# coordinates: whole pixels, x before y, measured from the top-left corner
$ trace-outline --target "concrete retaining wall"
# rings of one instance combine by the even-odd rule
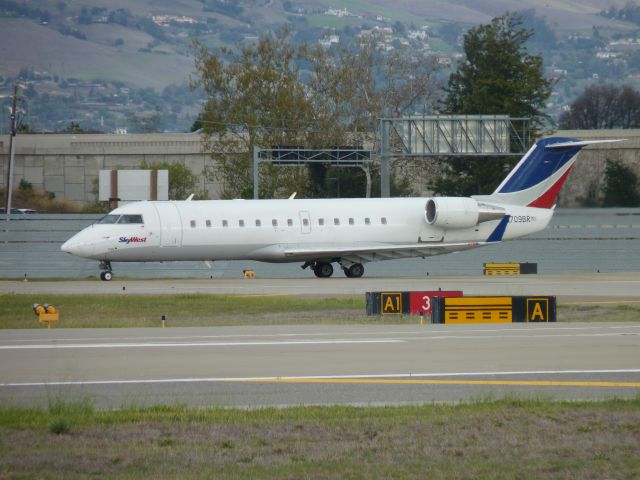
[[[201,136],[196,134],[148,134],[132,135],[86,134],[79,135],[67,134],[26,134],[17,136],[14,165],[14,187],[24,178],[36,188],[55,193],[56,197],[79,202],[88,202],[96,199],[96,183],[100,169],[137,169],[142,162],[153,163],[164,162],[184,164],[200,177],[201,184],[198,189],[206,189],[212,197],[216,197],[220,189],[216,183],[207,182],[202,173],[209,156],[202,152]],[[0,160],[3,174],[0,185],[4,186],[9,156],[9,136],[0,136]]]
[[[564,207],[576,207],[583,204],[582,199],[590,195],[599,201],[604,197],[604,175],[607,159],[620,162],[629,167],[640,177],[640,130],[634,129],[632,130],[582,130],[558,131],[553,135],[585,140],[600,139],[624,139],[624,141],[614,143],[590,146],[583,150],[559,196],[559,206]]]

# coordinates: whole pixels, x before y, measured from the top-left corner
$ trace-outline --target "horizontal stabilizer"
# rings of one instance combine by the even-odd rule
[[[550,149],[562,148],[575,147],[582,147],[590,145],[607,143],[611,143],[623,141],[627,139],[606,139],[604,140],[592,140],[578,141],[562,142],[550,144],[546,145],[545,148]]]

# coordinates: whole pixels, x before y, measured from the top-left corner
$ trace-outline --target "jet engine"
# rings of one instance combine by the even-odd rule
[[[486,204],[477,202],[475,199],[466,197],[438,197],[428,199],[425,208],[425,217],[427,224],[443,228],[468,228],[473,227],[483,222],[500,219],[505,215],[504,209]]]

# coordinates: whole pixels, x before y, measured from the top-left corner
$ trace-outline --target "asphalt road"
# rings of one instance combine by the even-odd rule
[[[98,329],[10,330],[0,333],[0,404],[45,405],[57,399],[70,400],[90,399],[98,408],[116,408],[128,405],[174,404],[241,407],[344,404],[367,405],[462,401],[481,398],[520,397],[541,397],[571,399],[594,399],[637,396],[640,392],[640,326],[639,322],[620,324],[519,324],[497,325],[306,326],[139,329]]]

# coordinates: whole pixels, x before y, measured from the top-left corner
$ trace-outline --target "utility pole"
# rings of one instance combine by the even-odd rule
[[[16,114],[17,92],[18,88],[17,84],[14,88],[14,93],[12,101],[12,105],[10,118],[11,120],[9,149],[9,162],[7,172],[7,178],[5,184],[5,196],[4,200],[6,219],[8,221],[10,220],[13,183],[13,177],[12,172],[14,160],[14,138],[16,135]]]

